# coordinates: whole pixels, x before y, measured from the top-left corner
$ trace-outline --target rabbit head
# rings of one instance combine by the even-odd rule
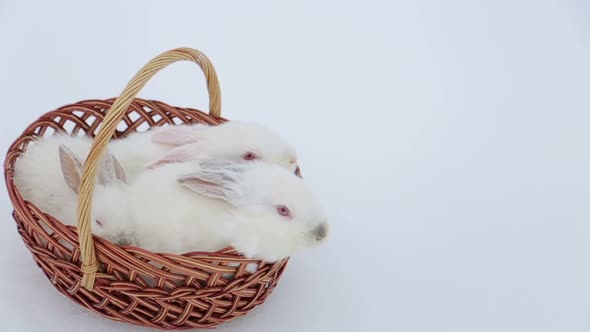
[[[164,127],[156,129],[152,137],[152,142],[171,147],[169,151],[160,159],[149,164],[148,169],[169,163],[194,160],[200,157],[208,157],[214,159],[240,161],[263,161],[281,166],[292,171],[297,171],[297,155],[295,149],[276,133],[265,127],[258,124],[253,123],[234,121],[236,122],[226,122],[217,126],[208,126],[200,124]]]
[[[277,165],[263,162],[241,162],[212,160],[198,161],[198,170],[192,173],[180,175],[176,179],[182,187],[204,196],[228,202],[231,217],[224,221],[220,228],[227,241],[237,250],[248,257],[272,262],[289,256],[301,250],[313,247],[323,242],[328,233],[328,224],[322,208],[307,184],[287,170]]]
[[[130,244],[133,242],[129,237],[128,227],[123,226],[128,222],[127,209],[124,208],[126,183],[126,175],[118,160],[107,150],[99,163],[97,179],[95,186],[91,217],[93,233],[108,239],[113,242],[119,244]],[[69,148],[62,144],[59,148],[60,163],[65,182],[72,191],[77,194],[81,183],[82,167],[82,163],[79,157],[72,152]]]

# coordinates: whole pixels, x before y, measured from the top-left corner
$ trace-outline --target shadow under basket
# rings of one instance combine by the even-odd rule
[[[44,115],[28,127],[9,148],[4,166],[7,189],[14,208],[13,216],[19,233],[37,263],[57,290],[72,300],[104,317],[141,326],[163,329],[213,328],[219,324],[244,315],[257,306],[263,303],[275,287],[287,265],[288,259],[272,263],[246,259],[230,247],[216,252],[194,252],[181,255],[154,253],[132,246],[118,246],[102,238],[89,234],[86,240],[78,227],[67,226],[23,199],[13,181],[14,165],[20,154],[24,152],[31,141],[39,137],[46,137],[58,132],[76,136],[85,135],[98,138],[100,132],[109,139],[117,139],[137,131],[143,131],[156,126],[197,123],[215,125],[227,121],[219,116],[219,105],[208,114],[195,109],[174,107],[161,102],[134,98],[144,83],[124,98],[125,92],[133,87],[133,79],[118,99],[100,100],[88,100],[65,106]],[[200,65],[206,75],[211,105],[220,99],[214,70],[204,55],[196,50],[182,48],[166,52],[155,58],[139,72],[136,78],[147,80],[156,72],[168,64],[180,60],[191,60]],[[85,275],[90,273],[84,265],[87,257],[96,257],[94,280],[88,285],[83,284]],[[145,77],[150,64],[157,63],[161,66]],[[258,267],[253,274],[247,271],[248,264],[254,264]],[[121,108],[120,115],[107,114],[117,106]],[[90,254],[83,246],[83,238],[93,249]],[[167,63],[160,64],[164,56],[171,57]],[[111,127],[107,129],[109,116],[114,119]]]

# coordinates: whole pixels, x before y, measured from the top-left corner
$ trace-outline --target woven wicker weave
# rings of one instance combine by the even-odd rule
[[[142,68],[117,99],[101,100],[88,100],[65,106],[44,115],[28,127],[9,148],[4,166],[6,183],[14,209],[13,215],[19,233],[37,263],[57,289],[72,300],[107,318],[139,325],[161,329],[211,328],[221,323],[243,315],[264,301],[276,285],[287,264],[288,258],[272,264],[245,258],[229,247],[214,253],[197,252],[180,255],[153,253],[133,246],[121,247],[91,234],[89,216],[96,165],[109,140],[123,137],[133,132],[167,124],[194,123],[218,124],[227,121],[220,117],[220,95],[216,74],[209,60],[201,53],[192,49],[182,48],[166,52],[155,58]],[[88,135],[95,138],[91,151],[86,161],[80,193],[78,227],[67,226],[23,199],[13,181],[14,163],[33,139],[51,135],[55,132],[65,132],[71,135]],[[195,61],[206,75],[210,99],[210,115],[195,109],[174,107],[158,101],[135,99],[135,95],[156,72],[169,64],[181,60]],[[247,264],[257,264],[257,272],[253,274],[246,271]],[[235,276],[227,279],[228,273]]]

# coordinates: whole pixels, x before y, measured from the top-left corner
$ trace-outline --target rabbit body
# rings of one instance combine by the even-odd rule
[[[315,246],[326,237],[327,229],[326,218],[307,185],[300,179],[287,170],[276,165],[261,162],[253,163],[239,163],[215,160],[196,161],[171,164],[142,172],[132,184],[112,187],[107,186],[96,192],[93,209],[93,231],[100,236],[119,240],[127,235],[131,237],[128,242],[151,251],[181,254],[194,251],[215,251],[231,245],[248,258],[274,261],[289,256],[297,251]],[[294,215],[279,215],[276,206],[287,206],[296,211]]]

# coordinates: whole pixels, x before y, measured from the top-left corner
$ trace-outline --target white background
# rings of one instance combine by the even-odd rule
[[[218,331],[492,331],[590,331],[590,64],[590,5],[584,1],[292,1],[93,1],[0,1],[0,146],[4,151],[25,126],[46,111],[81,99],[115,97],[138,69],[152,57],[168,49],[186,45],[206,52],[217,68],[223,92],[223,115],[229,118],[256,120],[275,128],[298,148],[305,179],[315,187],[331,217],[333,234],[326,245],[293,258],[285,276],[267,303],[247,316],[220,327]],[[34,263],[16,231],[7,194],[2,190],[0,202],[0,320],[4,331],[145,331],[139,328],[105,320],[70,302],[54,290]],[[194,64],[182,63],[171,66],[151,81],[139,96],[206,110],[207,99],[201,74]]]

